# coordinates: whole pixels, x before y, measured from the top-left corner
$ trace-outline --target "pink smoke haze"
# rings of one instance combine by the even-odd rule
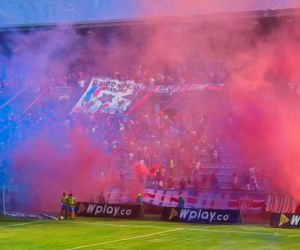
[[[25,62],[28,85],[35,87],[51,87],[53,77],[62,78],[67,74],[69,67],[75,60],[84,56],[88,58],[90,63],[89,70],[94,77],[108,71],[112,74],[118,71],[132,79],[127,69],[129,64],[137,64],[146,72],[141,80],[148,83],[152,76],[187,62],[192,71],[203,72],[202,66],[208,67],[212,64],[213,71],[219,73],[216,65],[222,64],[226,71],[223,94],[227,106],[219,106],[217,111],[204,110],[212,115],[232,113],[234,121],[232,127],[224,132],[233,133],[233,139],[238,141],[242,151],[241,156],[245,162],[249,162],[264,173],[269,190],[287,193],[300,201],[300,121],[298,99],[289,92],[290,83],[298,83],[300,79],[300,55],[299,30],[300,20],[296,18],[289,23],[278,18],[276,26],[262,28],[262,20],[254,15],[244,18],[231,16],[219,18],[189,18],[184,22],[182,18],[171,17],[153,22],[143,21],[127,30],[125,39],[119,39],[112,34],[108,42],[104,40],[104,34],[97,35],[91,30],[83,37],[72,27],[59,27],[45,31],[33,31],[29,34],[10,34],[9,38],[14,45],[13,54],[9,67],[12,69]],[[144,187],[141,181],[151,175],[151,166],[147,166],[142,163],[132,163],[130,178],[124,188],[120,178],[119,168],[113,164],[112,156],[97,146],[94,141],[79,131],[85,129],[84,125],[79,123],[78,127],[70,130],[65,137],[55,141],[44,131],[39,132],[29,140],[24,141],[14,156],[16,174],[11,181],[27,183],[29,196],[33,207],[44,210],[56,210],[59,206],[59,197],[62,192],[73,192],[78,200],[92,201],[101,191],[107,191],[112,187],[122,187],[127,190],[132,200],[138,192],[142,192]],[[190,10],[198,1],[189,0],[173,5],[174,12],[183,8]],[[199,99],[183,105],[187,111],[194,106],[205,107],[204,100]],[[180,78],[188,79],[193,83],[200,79],[188,74],[183,76],[178,71],[178,85],[186,82]],[[172,140],[161,138],[162,145],[176,145]],[[148,100],[143,103],[144,109],[155,105],[155,101]],[[227,4],[229,1],[219,1],[218,4]],[[63,151],[60,145],[68,145]],[[247,166],[242,166],[241,173]]]
[[[266,178],[270,183],[272,189],[278,192],[287,192],[299,201],[300,198],[299,187],[300,183],[299,178],[300,174],[299,159],[300,147],[298,135],[299,135],[300,123],[299,110],[297,96],[290,93],[291,83],[298,83],[300,79],[298,53],[300,46],[298,39],[299,32],[297,28],[297,23],[279,23],[277,27],[269,34],[256,42],[255,46],[234,56],[229,64],[232,68],[232,84],[229,90],[229,97],[231,101],[231,105],[238,120],[238,122],[235,128],[246,159],[256,163],[258,167],[266,174]]]

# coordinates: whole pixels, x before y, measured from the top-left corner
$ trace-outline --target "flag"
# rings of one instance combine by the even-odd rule
[[[105,113],[109,113],[113,114],[117,112],[125,112],[131,104],[133,97],[137,95],[142,86],[141,84],[137,84],[133,81],[128,80],[126,81],[120,81],[115,79],[105,78],[93,78],[88,88],[79,100],[72,110],[72,112],[76,113],[81,112],[85,113],[94,114],[98,112]]]

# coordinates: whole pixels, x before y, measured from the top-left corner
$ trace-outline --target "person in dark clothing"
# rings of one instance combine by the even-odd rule
[[[138,205],[142,206],[143,202],[142,199],[142,195],[139,193],[137,196],[136,201]]]
[[[181,190],[185,190],[186,188],[186,181],[182,178],[179,183],[180,188]]]
[[[105,197],[103,192],[100,192],[99,196],[97,198],[97,203],[105,203]]]
[[[213,190],[217,190],[218,188],[218,180],[214,172],[211,176],[211,189]]]
[[[137,195],[136,202],[140,207],[140,211],[139,216],[141,218],[145,217],[144,216],[143,204],[142,195],[140,193]]]
[[[178,199],[178,203],[177,207],[180,208],[184,208],[185,201],[182,195],[180,195]]]

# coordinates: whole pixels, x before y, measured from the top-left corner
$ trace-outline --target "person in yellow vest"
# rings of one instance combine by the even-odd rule
[[[61,219],[65,219],[67,218],[68,208],[68,197],[65,192],[63,192],[61,198],[61,210],[60,214],[61,218],[60,216]]]
[[[68,197],[68,206],[70,218],[73,220],[75,219],[75,210],[76,202],[75,198],[72,194],[71,192]]]

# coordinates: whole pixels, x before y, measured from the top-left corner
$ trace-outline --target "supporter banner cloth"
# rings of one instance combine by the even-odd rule
[[[207,224],[236,224],[240,222],[240,210],[226,210],[204,209],[198,209],[180,208],[176,208],[166,207],[163,209],[162,220],[178,222],[198,223]]]
[[[266,206],[266,210],[267,212],[278,213],[287,213],[292,214],[296,212],[298,204],[298,202],[291,197],[290,196],[272,195],[268,195],[267,197]]]
[[[128,195],[128,193],[121,189],[116,188],[112,188],[109,192],[106,193],[105,201],[110,204],[128,204],[130,203],[130,199]]]
[[[136,83],[131,80],[123,80],[125,81],[104,77],[98,78],[94,77],[91,81],[87,89],[72,110],[72,113],[85,112],[83,113],[94,114],[98,112],[114,114],[118,112],[125,112],[129,107],[137,95],[142,90],[148,92],[160,94],[165,94],[169,95],[174,93],[187,92],[210,91],[220,91],[224,84],[215,84],[211,83],[201,84],[167,85],[157,86],[146,86],[141,83]]]
[[[169,190],[153,189],[147,188],[149,189],[145,189],[143,201],[157,206],[166,207],[176,207],[178,204],[178,198],[181,193],[185,201],[185,207],[190,208],[222,209],[235,210],[245,209],[256,210],[258,211],[264,209],[265,205],[265,195],[261,194],[246,194],[243,192],[220,192],[214,193],[207,191],[198,192],[196,191],[189,191]]]
[[[142,84],[137,84],[133,81],[128,80],[124,81],[108,78],[93,78],[88,88],[77,103],[71,112],[81,112],[93,114],[98,112],[103,113],[109,113],[114,114],[117,112],[123,112],[127,110],[131,103],[132,98],[136,95],[142,87]]]
[[[118,218],[131,219],[136,218],[139,216],[141,207],[138,205],[116,204],[102,204],[94,203],[82,202],[78,202],[76,206],[76,213],[78,216],[97,217],[114,218]]]
[[[222,89],[223,85],[224,84],[217,84],[207,83],[205,84],[192,84],[174,85],[170,85],[154,86],[146,87],[142,88],[145,89],[150,92],[161,94],[170,94],[184,92],[191,92],[206,91],[204,90],[211,91],[219,91]]]
[[[275,227],[286,228],[300,228],[300,214],[279,213],[278,213],[273,213],[272,219],[271,222],[271,226]]]

